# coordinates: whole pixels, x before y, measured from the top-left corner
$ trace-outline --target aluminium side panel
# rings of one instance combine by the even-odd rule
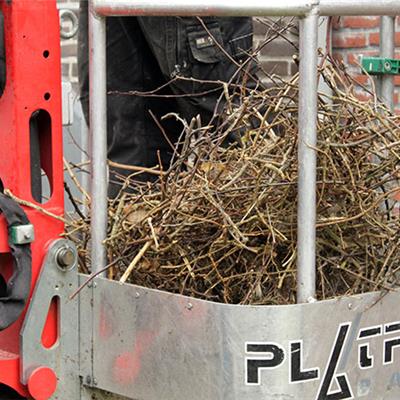
[[[93,379],[99,389],[137,400],[257,400],[264,399],[326,400],[339,399],[394,400],[400,398],[400,313],[398,309],[400,293],[396,291],[389,293],[372,293],[307,304],[280,306],[241,306],[217,304],[98,278],[94,281],[93,299]],[[87,316],[87,311],[81,309],[81,318]]]

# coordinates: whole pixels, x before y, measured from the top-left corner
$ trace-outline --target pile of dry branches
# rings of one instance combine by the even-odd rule
[[[235,104],[228,102],[228,114],[219,128],[198,126],[195,121],[185,127],[180,145],[175,149],[175,156],[168,171],[157,170],[158,180],[151,184],[135,183],[134,175],[125,182],[125,190],[109,204],[109,224],[106,245],[109,261],[108,277],[144,286],[219,302],[247,304],[283,304],[295,302],[296,290],[297,160],[297,117],[298,75],[289,82],[275,81],[272,88],[252,91]],[[400,265],[400,223],[393,196],[397,193],[400,156],[400,137],[399,118],[392,115],[376,102],[362,103],[353,96],[350,78],[326,61],[319,73],[332,89],[332,96],[319,96],[317,190],[317,290],[319,299],[383,289],[388,290],[394,286]],[[71,223],[69,236],[78,241],[82,267],[88,271],[89,220],[76,218]],[[230,132],[254,119],[258,121],[258,128],[245,128],[241,146],[223,147],[221,142]]]

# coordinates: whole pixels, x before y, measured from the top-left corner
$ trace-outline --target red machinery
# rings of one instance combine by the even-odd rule
[[[63,215],[63,186],[60,64],[59,19],[55,0],[18,0],[16,1],[0,1],[1,10],[4,17],[5,34],[6,78],[5,90],[0,100],[0,182],[18,198],[22,198],[58,216]],[[24,397],[30,396],[29,391],[37,392],[42,379],[54,379],[54,375],[47,369],[38,367],[31,375],[27,385],[20,384],[20,333],[26,311],[26,307],[18,319],[0,333],[0,399],[2,397],[1,391],[8,393],[8,386]],[[63,223],[31,207],[24,207],[26,214],[35,231],[35,239],[30,246],[32,251],[31,270],[30,297],[35,286],[48,245],[63,232]],[[10,237],[5,219],[0,215],[0,273],[7,282],[16,269],[8,242]],[[47,320],[42,332],[42,345],[49,348],[57,340],[57,302],[53,301],[48,313]],[[44,200],[41,185],[43,171],[47,177],[49,185],[49,199]],[[8,293],[3,293],[1,301],[7,302]]]
[[[63,179],[61,133],[61,101],[59,23],[55,0],[0,0],[5,27],[6,84],[0,103],[0,399],[32,398],[36,400],[91,400],[95,399],[188,400],[276,399],[329,400],[339,399],[396,400],[400,398],[400,323],[398,313],[399,291],[366,294],[323,301],[283,306],[245,306],[218,304],[108,280],[100,276],[94,278],[77,272],[77,253],[73,244],[59,237],[63,230]],[[308,74],[300,88],[308,118],[304,118],[304,134],[316,121],[307,93],[316,94],[317,15],[333,15],[337,13],[393,13],[399,9],[399,0],[383,0],[379,2],[356,2],[351,0],[311,2],[300,0],[253,2],[248,9],[235,4],[222,12],[226,15],[237,14],[240,6],[243,14],[298,15],[302,18],[300,63],[302,76]],[[93,79],[92,116],[105,116],[105,16],[116,16],[128,11],[134,16],[139,12],[148,15],[162,15],[189,14],[172,3],[131,0],[92,0],[90,21],[92,41],[91,74]],[[93,155],[93,169],[105,167],[105,155]],[[107,125],[96,122],[91,135],[104,143],[96,128],[104,132]],[[180,1],[178,5],[189,4],[190,12],[200,12],[198,2]],[[211,0],[202,5],[204,13],[218,10]],[[71,296],[84,281],[89,283],[72,301]],[[92,215],[107,210],[93,205]],[[100,268],[92,257],[93,269]],[[103,244],[92,240],[93,248]],[[313,191],[306,184],[303,189]]]

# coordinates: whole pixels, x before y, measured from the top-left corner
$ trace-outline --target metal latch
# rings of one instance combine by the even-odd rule
[[[33,242],[34,238],[34,228],[32,224],[28,224],[26,225],[20,225],[12,226],[10,229],[10,238],[12,242],[13,243],[18,245],[27,244]]]
[[[361,61],[362,61],[362,66],[363,72],[372,75],[382,75],[387,74],[392,75],[396,75],[400,74],[400,59],[395,59],[379,57],[363,57]]]

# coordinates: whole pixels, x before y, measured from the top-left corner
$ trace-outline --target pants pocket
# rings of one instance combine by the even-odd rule
[[[212,27],[207,27],[208,32],[200,25],[198,29],[188,32],[188,42],[193,62],[198,62],[208,64],[218,63],[224,59],[224,54],[220,47],[224,46],[221,32],[219,26],[217,25]]]
[[[192,93],[198,93],[214,89],[220,86],[220,84],[209,83],[209,81],[226,81],[225,65],[227,58],[225,52],[226,45],[224,45],[223,38],[219,24],[215,22],[207,23],[207,29],[200,25],[187,26],[187,42],[188,64],[185,76],[193,79],[192,85]],[[208,83],[203,82],[208,80]]]
[[[229,41],[230,51],[234,59],[239,62],[242,62],[249,57],[252,49],[252,33],[248,33],[250,34],[240,36],[234,38]]]

